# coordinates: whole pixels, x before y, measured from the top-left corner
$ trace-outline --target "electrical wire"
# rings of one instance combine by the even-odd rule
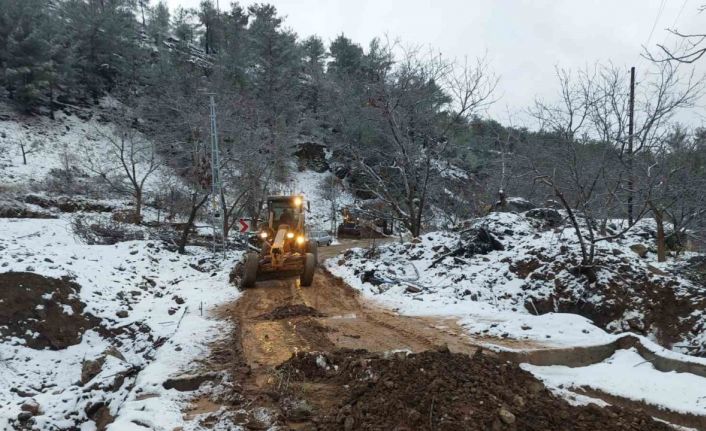
[[[661,0],[660,7],[659,7],[657,15],[654,21],[650,32],[647,40],[644,46],[648,46],[651,40],[657,25],[662,14],[663,13],[666,0]]]

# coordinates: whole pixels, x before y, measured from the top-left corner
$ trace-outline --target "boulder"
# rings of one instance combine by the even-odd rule
[[[511,197],[507,198],[504,205],[498,205],[496,210],[500,212],[514,212],[519,213],[527,211],[536,208],[536,206],[527,200],[523,198],[519,197]]]
[[[538,208],[527,211],[525,215],[530,218],[544,221],[545,226],[550,227],[556,227],[560,225],[563,219],[561,215],[557,210],[550,208]]]
[[[105,362],[105,358],[103,355],[102,357],[95,359],[84,360],[82,364],[81,376],[80,381],[83,386],[87,383],[100,373]]]
[[[498,412],[499,417],[502,422],[508,425],[515,423],[516,419],[515,415],[504,407],[501,407]]]
[[[415,294],[413,293],[418,293],[422,292],[422,289],[418,287],[410,285],[406,287],[405,292]]]
[[[467,257],[478,254],[486,254],[492,251],[499,251],[504,250],[503,244],[491,233],[486,228],[482,227],[476,229],[472,229],[462,234],[463,254]]]
[[[23,412],[27,412],[31,414],[32,416],[36,416],[41,414],[41,410],[40,406],[36,400],[32,399],[29,400],[22,404],[21,409]]]
[[[175,389],[179,391],[193,391],[198,389],[204,382],[214,380],[219,376],[215,373],[205,373],[203,374],[185,374],[167,379],[163,384],[164,389]]]
[[[645,245],[641,244],[634,244],[630,246],[631,250],[636,253],[639,257],[644,258],[645,258],[648,252],[648,248]]]
[[[102,353],[105,355],[109,355],[114,357],[122,361],[126,361],[126,360],[122,353],[114,346],[110,346]]]

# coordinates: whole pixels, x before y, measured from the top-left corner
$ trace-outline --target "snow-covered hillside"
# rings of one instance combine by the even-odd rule
[[[307,215],[307,221],[313,230],[331,230],[334,211],[335,210],[336,221],[335,225],[341,222],[341,210],[343,207],[353,205],[354,199],[352,195],[340,186],[331,186],[326,182],[331,179],[331,174],[327,173],[320,173],[309,170],[297,173],[295,179],[295,192],[300,192],[304,194],[310,202],[310,211]],[[329,189],[326,187],[331,187],[333,192]]]
[[[522,365],[556,393],[573,403],[602,402],[585,398],[587,389],[698,417],[706,415],[706,380],[702,373],[684,374],[655,367],[649,359],[653,353],[686,364],[693,363],[706,370],[706,359],[683,355],[677,352],[703,356],[706,351],[705,317],[706,288],[685,277],[681,268],[690,256],[682,256],[660,265],[650,249],[654,229],[649,220],[636,227],[626,238],[599,244],[596,280],[573,271],[581,258],[573,229],[562,220],[562,214],[551,209],[520,213],[495,213],[469,222],[455,231],[432,232],[406,244],[390,243],[371,249],[351,249],[325,263],[328,268],[366,296],[403,314],[454,317],[475,341],[495,350],[582,349],[594,347],[602,352],[615,352],[601,361],[601,353],[586,367]],[[643,334],[633,338],[651,353],[645,358],[628,346],[620,347],[618,341],[629,333]],[[562,353],[564,358],[572,357],[572,353]],[[674,351],[665,350],[658,343]]]
[[[661,265],[647,248],[653,240],[649,220],[633,229],[625,239],[598,243],[595,281],[575,271],[581,259],[574,229],[555,210],[534,210],[526,213],[494,213],[473,221],[461,231],[442,231],[429,233],[416,242],[383,246],[376,250],[351,249],[340,259],[328,261],[330,269],[368,293],[393,303],[417,304],[413,308],[426,307],[431,303],[436,310],[448,307],[471,314],[488,309],[518,314],[519,322],[527,316],[556,312],[576,313],[590,319],[596,325],[612,333],[635,332],[652,337],[663,345],[685,353],[702,354],[706,351],[706,337],[702,329],[706,323],[706,290],[679,274],[677,268],[682,258]],[[474,332],[504,334],[504,325],[471,323]],[[559,217],[549,221],[544,214],[554,214]]]
[[[237,297],[237,291],[228,284],[228,272],[239,255],[233,254],[226,260],[214,258],[205,249],[193,248],[184,256],[165,250],[160,240],[129,241],[113,245],[85,245],[75,238],[66,217],[52,220],[0,219],[0,260],[2,264],[0,298],[4,308],[0,318],[23,319],[0,327],[0,377],[4,383],[0,389],[0,428],[7,429],[31,425],[39,429],[94,429],[96,423],[107,420],[108,415],[115,418],[110,430],[136,429],[135,423],[159,425],[162,430],[184,425],[179,401],[185,399],[177,389],[165,389],[164,383],[205,352],[207,342],[223,332],[223,324],[209,318],[208,309]],[[78,338],[52,332],[52,327],[81,329]],[[68,295],[61,294],[68,282],[75,283]],[[82,324],[78,326],[71,320],[80,316]],[[16,289],[20,289],[21,298],[11,296]],[[15,328],[26,328],[26,332],[18,333]]]

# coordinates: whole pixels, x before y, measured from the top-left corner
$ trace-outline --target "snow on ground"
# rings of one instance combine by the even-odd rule
[[[536,366],[522,363],[522,368],[531,372],[551,388],[568,389],[577,389],[588,388],[635,400],[643,400],[651,405],[661,406],[676,412],[706,416],[706,378],[686,373],[657,371],[652,364],[644,359],[635,349],[631,348],[626,350],[618,350],[609,358],[602,362],[583,367],[549,366]]]
[[[650,244],[648,220],[625,240],[599,243],[596,280],[591,281],[572,270],[581,261],[573,228],[566,224],[546,228],[546,221],[515,213],[492,213],[486,217],[474,220],[462,231],[438,231],[423,235],[417,242],[383,245],[374,250],[354,249],[326,262],[329,269],[363,292],[410,314],[431,310],[441,314],[457,314],[468,317],[466,324],[474,335],[503,335],[508,337],[558,339],[573,344],[574,340],[592,340],[596,325],[614,333],[635,332],[658,338],[666,331],[677,329],[674,323],[659,326],[659,318],[666,313],[675,313],[670,317],[684,327],[669,335],[681,340],[673,349],[683,353],[704,350],[703,332],[698,329],[706,323],[706,315],[698,305],[706,300],[706,291],[678,274],[674,268],[675,263],[659,264],[651,252],[641,259],[630,247],[636,244]],[[552,328],[557,319],[565,320],[567,315],[556,311],[576,310],[598,322],[576,317],[564,334],[546,334],[541,328]],[[605,337],[597,334],[595,342],[602,343]],[[675,304],[673,308],[659,309],[670,302]],[[506,319],[503,313],[511,313]]]
[[[296,174],[295,192],[302,193],[309,200],[311,209],[307,216],[307,222],[312,230],[321,230],[330,231],[332,224],[332,216],[333,212],[332,205],[331,193],[326,193],[324,180],[332,178],[330,173],[319,173],[311,170],[307,170]],[[348,192],[339,188],[335,194],[333,205],[336,209],[336,226],[341,220],[341,208],[354,204],[354,197]]]
[[[96,131],[107,131],[106,126],[95,121],[85,121],[73,115],[68,116],[62,113],[57,113],[57,120],[53,121],[44,117],[37,117],[30,120],[32,124],[11,120],[4,120],[0,121],[0,164],[0,182],[6,186],[20,186],[29,185],[42,179],[53,169],[58,169],[62,168],[61,157],[64,148],[67,154],[75,154],[80,144],[87,141],[87,137]],[[24,142],[27,148],[31,153],[27,155],[27,165],[23,163],[20,141]]]
[[[107,137],[113,133],[113,126],[101,118],[99,108],[92,111],[86,111],[84,118],[58,111],[54,120],[41,116],[18,119],[9,117],[0,121],[0,183],[5,189],[22,191],[37,185],[49,175],[51,171],[63,169],[67,165],[81,173],[86,173],[89,158],[104,165],[110,164],[114,169],[122,169],[116,160],[106,160],[109,144]],[[158,190],[175,181],[167,168],[161,165],[148,179],[145,184],[145,191]],[[27,164],[23,162],[20,142],[25,143]],[[102,103],[105,108],[111,108],[111,100],[105,98]]]
[[[508,309],[501,309],[488,302],[457,298],[450,289],[439,289],[433,292],[410,295],[407,289],[415,284],[403,284],[375,286],[371,283],[363,282],[354,268],[337,264],[338,258],[331,258],[325,262],[329,270],[368,297],[386,307],[405,315],[426,316],[447,316],[458,317],[458,323],[469,331],[469,335],[506,338],[537,342],[549,347],[569,347],[577,345],[594,345],[603,344],[613,341],[615,337],[594,325],[590,320],[578,315],[566,313],[549,313],[537,316]],[[408,263],[407,274],[410,280],[415,271],[411,266],[424,268],[424,262]],[[444,280],[438,280],[435,286],[443,287]],[[488,341],[488,346],[492,347],[492,341]]]
[[[659,293],[666,287],[674,291],[675,309],[684,305],[689,312],[688,302],[704,299],[703,290],[677,274],[675,268],[678,262],[658,264],[651,251],[642,259],[631,249],[631,245],[649,241],[649,226],[638,228],[624,240],[599,244],[599,252],[604,264],[598,272],[596,281],[588,284],[572,274],[566,262],[575,262],[576,250],[574,231],[569,227],[554,226],[548,229],[541,225],[546,222],[515,213],[495,213],[471,222],[464,229],[478,236],[464,237],[458,232],[432,232],[411,243],[391,243],[372,249],[353,249],[325,262],[329,270],[371,299],[406,315],[430,315],[454,317],[476,342],[498,350],[560,348],[609,344],[649,320],[645,309],[659,309],[659,296],[640,295],[642,286],[651,285]],[[587,386],[618,396],[649,403],[682,412],[706,415],[706,379],[691,374],[665,373],[657,370],[634,350],[618,350],[611,358],[601,363],[579,368],[524,366],[552,387],[556,393],[575,403],[593,402],[590,398],[574,393],[571,388]],[[557,286],[576,294],[583,306],[612,304],[615,298],[604,296],[603,289],[619,287],[622,295],[635,295],[634,304],[628,301],[623,315],[601,327],[586,317],[570,313],[560,313],[545,306],[557,301]],[[657,346],[658,337],[645,326],[647,336],[638,336],[642,345],[664,357],[706,365],[706,359],[683,355],[677,346],[670,350]],[[695,346],[702,342],[703,311],[697,305],[689,315],[676,319],[678,323],[691,322],[694,328],[687,335]],[[492,239],[479,239],[478,228],[491,233],[502,246],[493,245]],[[469,252],[452,253],[461,243],[475,248]],[[518,341],[513,344],[495,341],[499,338]],[[624,284],[614,281],[623,276]]]
[[[105,403],[116,420],[109,430],[145,429],[135,423],[147,424],[157,430],[170,430],[183,425],[181,405],[185,395],[173,389],[167,391],[162,385],[166,378],[185,369],[193,369],[193,361],[206,353],[208,342],[224,334],[224,324],[209,317],[208,312],[214,306],[237,298],[237,292],[228,282],[228,271],[240,256],[233,254],[225,261],[200,248],[190,248],[186,256],[167,251],[159,240],[128,241],[112,245],[86,245],[78,242],[71,232],[69,219],[63,218],[48,220],[0,219],[0,272],[26,271],[53,277],[69,276],[81,286],[80,300],[86,304],[85,312],[100,318],[106,329],[117,334],[114,339],[101,337],[95,330],[86,331],[78,344],[59,350],[38,350],[30,348],[19,338],[0,339],[0,429],[8,429],[21,411],[21,405],[33,398],[40,406],[41,414],[33,418],[38,429],[96,429],[85,413],[88,406]],[[84,385],[80,384],[83,361],[100,357],[113,344],[125,360],[108,355],[99,374]],[[124,375],[125,379],[115,389],[116,375]],[[138,328],[121,334],[119,328]]]

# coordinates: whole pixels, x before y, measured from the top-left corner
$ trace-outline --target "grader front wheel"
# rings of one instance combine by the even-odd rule
[[[318,266],[318,245],[316,241],[317,240],[311,239],[308,241],[307,248],[307,252],[314,255],[314,267]]]
[[[312,285],[313,279],[316,266],[316,259],[313,253],[308,253],[305,255],[305,259],[303,271],[300,276],[300,283],[302,287],[307,287]]]

